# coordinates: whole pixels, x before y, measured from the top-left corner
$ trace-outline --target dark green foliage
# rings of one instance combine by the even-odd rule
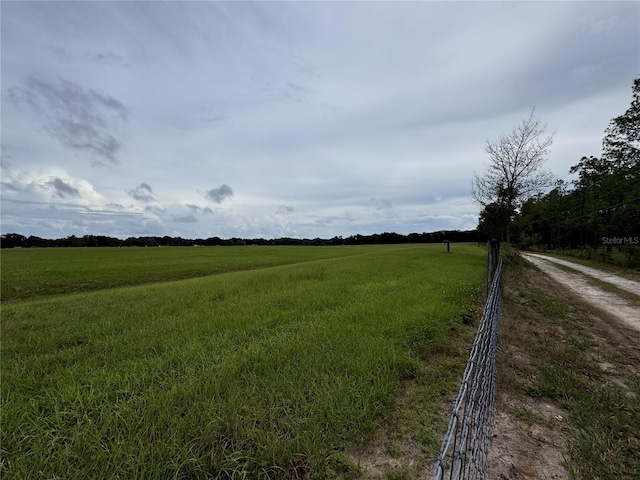
[[[379,234],[365,235],[356,234],[348,237],[336,236],[330,239],[317,238],[313,239],[305,239],[285,237],[273,239],[255,238],[238,238],[222,239],[216,236],[207,238],[189,239],[166,236],[162,237],[156,236],[130,237],[123,240],[114,237],[87,235],[80,237],[73,235],[64,238],[52,239],[45,239],[35,236],[26,237],[16,233],[2,234],[0,247],[4,248],[87,247],[158,247],[227,246],[265,246],[269,245],[286,246],[326,246],[349,245],[379,245],[410,243],[439,243],[445,240],[452,242],[474,242],[478,240],[476,230],[454,230],[448,231],[413,233],[406,235],[393,232],[384,232]]]
[[[623,249],[629,267],[640,262],[640,184],[640,79],[635,79],[633,86],[633,97],[631,105],[625,113],[611,120],[603,142],[603,154],[602,158],[584,157],[569,171],[579,176],[570,185],[560,181],[548,194],[535,196],[524,203],[513,224],[514,237],[522,248],[528,248],[538,244],[550,249],[583,249],[601,247],[605,248],[604,257],[614,249]]]

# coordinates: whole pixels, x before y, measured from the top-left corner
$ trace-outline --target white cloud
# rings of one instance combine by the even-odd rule
[[[105,197],[98,193],[90,182],[84,179],[71,177],[65,170],[56,167],[39,171],[26,171],[14,167],[8,162],[3,162],[2,169],[2,188],[3,198],[16,199],[45,202],[51,201],[56,203],[63,202],[78,203],[87,205],[94,204],[100,204],[105,201]]]

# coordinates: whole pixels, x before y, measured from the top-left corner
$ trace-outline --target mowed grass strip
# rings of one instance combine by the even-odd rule
[[[101,289],[183,279],[209,275],[331,258],[341,257],[361,253],[370,247],[340,248],[325,248],[298,246],[238,246],[231,247],[89,248],[5,249],[0,257],[2,276],[0,287],[2,301],[22,300],[45,296],[92,291]]]
[[[366,254],[186,280],[4,304],[2,311],[2,478],[263,478],[328,477],[333,459],[350,443],[369,439],[388,412],[400,379],[415,377],[419,360],[429,348],[444,342],[473,304],[473,297],[484,278],[485,250],[460,244],[448,255],[438,246],[394,246],[372,249]]]

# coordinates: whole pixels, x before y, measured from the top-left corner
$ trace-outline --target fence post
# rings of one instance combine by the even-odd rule
[[[489,293],[495,272],[496,271],[500,255],[500,241],[495,239],[491,239],[487,244],[488,255],[487,278],[487,294]]]

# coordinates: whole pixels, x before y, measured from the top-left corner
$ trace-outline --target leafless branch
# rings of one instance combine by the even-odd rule
[[[475,173],[472,179],[472,199],[483,206],[496,202],[504,202],[509,208],[515,208],[522,201],[552,185],[554,176],[543,167],[553,141],[553,134],[545,137],[547,126],[534,117],[535,109],[532,109],[529,117],[521,122],[510,134],[502,135],[495,140],[487,140],[485,150],[489,157],[489,161],[486,167],[486,172],[482,175]]]

